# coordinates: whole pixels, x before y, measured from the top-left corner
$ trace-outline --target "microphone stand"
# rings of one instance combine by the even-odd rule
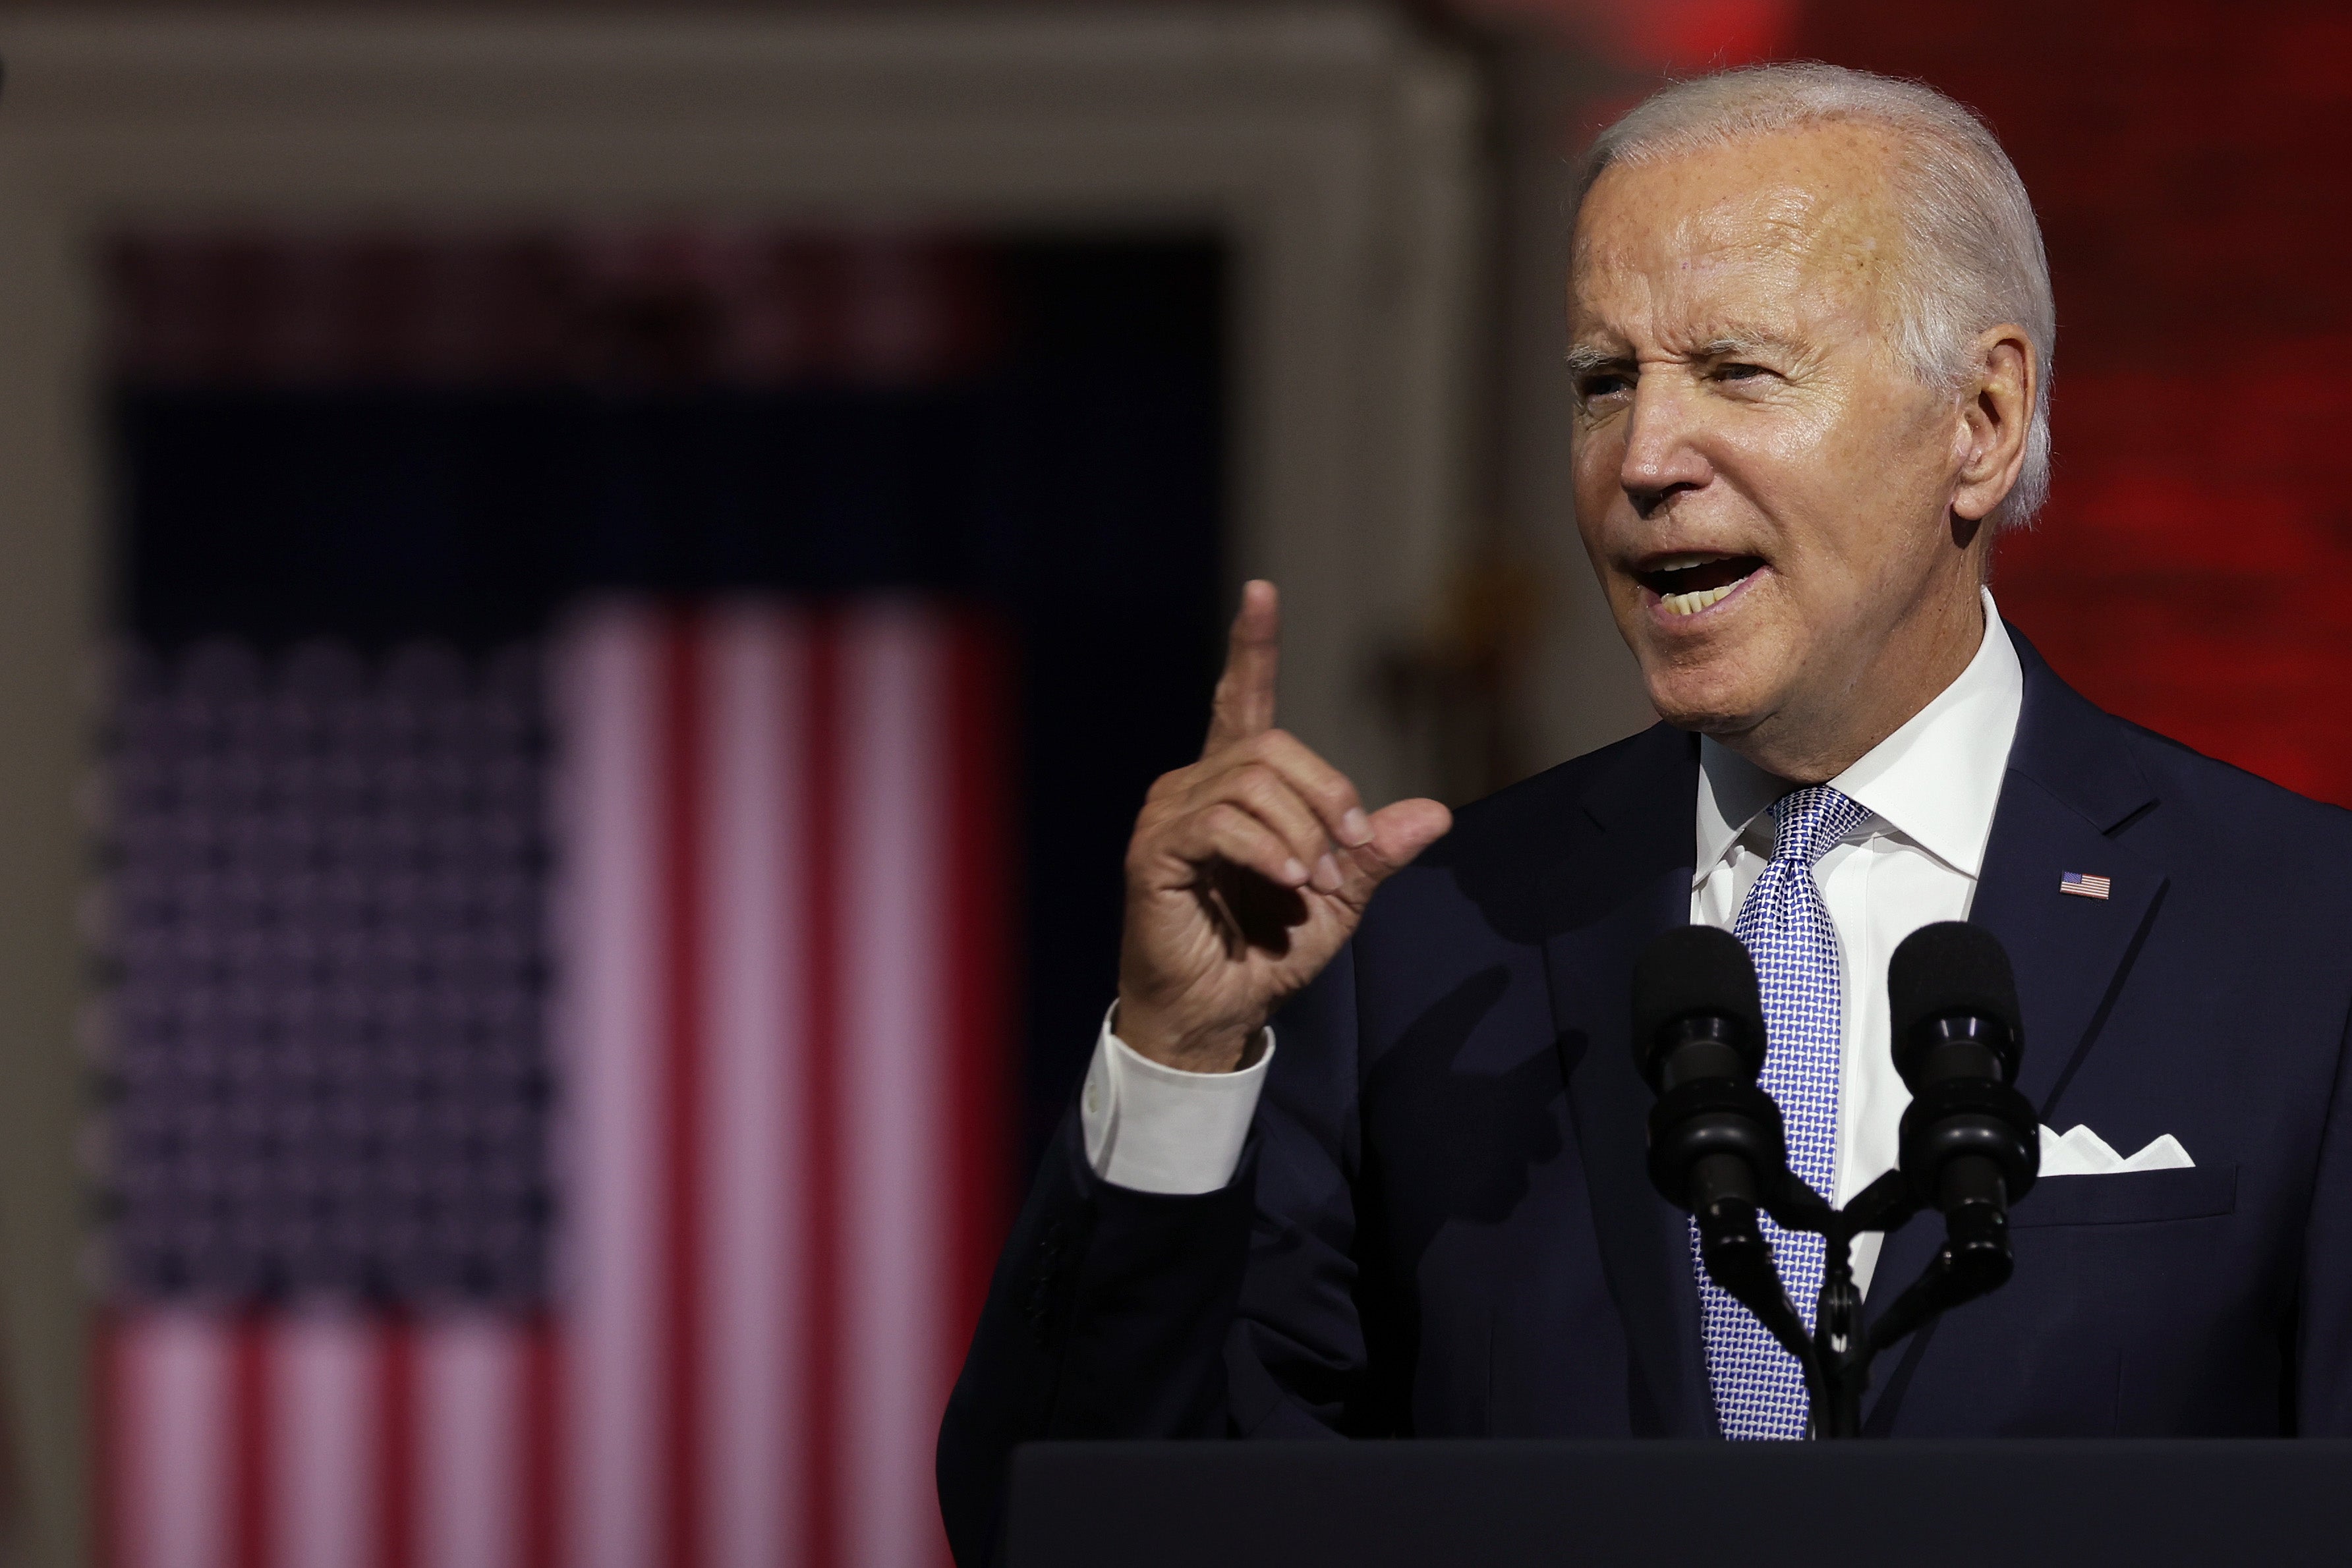
[[[1759,1082],[1769,1048],[1749,955],[1730,935],[1702,925],[1675,927],[1653,940],[1634,969],[1634,1062],[1658,1097],[1649,1116],[1647,1161],[1652,1182],[1664,1199],[1693,1215],[1707,1274],[1753,1314],[1803,1369],[1815,1436],[1857,1437],[1873,1358],[1944,1312],[2005,1284],[2014,1268],[2006,1207],[2031,1190],[2038,1176],[2038,1117],[2014,1085],[2021,1041],[2014,982],[2005,953],[1990,933],[1957,921],[1923,925],[1900,944],[1888,967],[1894,1061],[1913,1097],[1901,1120],[1899,1162],[1839,1209],[1788,1169],[1781,1113]],[[1850,1255],[1857,1235],[1895,1230],[1931,1205],[1945,1215],[1946,1242],[1916,1281],[1866,1325]],[[1823,1237],[1823,1271],[1811,1333],[1788,1296],[1760,1228],[1765,1213],[1783,1230]]]
[[[1825,1239],[1822,1280],[1811,1335],[1786,1292],[1759,1226],[1757,1205],[1734,1193],[1719,1194],[1696,1207],[1702,1259],[1715,1282],[1753,1313],[1804,1369],[1815,1435],[1825,1439],[1860,1437],[1862,1402],[1875,1355],[1945,1311],[1987,1294],[2007,1281],[2013,1266],[2003,1205],[1969,1203],[1947,1215],[1947,1241],[1919,1277],[1865,1328],[1851,1261],[1852,1242],[1861,1233],[1896,1231],[1920,1209],[1919,1200],[1899,1169],[1883,1174],[1843,1208],[1834,1207],[1786,1169],[1762,1207],[1783,1230],[1821,1234]]]

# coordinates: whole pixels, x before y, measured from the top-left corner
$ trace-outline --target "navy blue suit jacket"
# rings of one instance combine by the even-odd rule
[[[1687,919],[1694,855],[1696,742],[1663,725],[1465,809],[1453,832],[1381,891],[1352,944],[1278,1019],[1279,1047],[1238,1173],[1223,1191],[1181,1198],[1122,1191],[1091,1176],[1075,1113],[1065,1120],[1007,1248],[941,1434],[939,1483],[952,1540],[967,1564],[989,1554],[1011,1447],[1036,1437],[1396,1436],[1713,1437],[1686,1218],[1654,1195],[1643,1168],[1648,1093],[1631,1063],[1628,1009],[1632,962],[1653,936]],[[1970,918],[2000,936],[2016,967],[2026,1043],[2021,1086],[2053,1128],[2084,1123],[2126,1154],[2168,1132],[2190,1152],[2195,1169],[2045,1178],[2014,1208],[2014,1279],[1883,1355],[1864,1412],[1867,1431],[1895,1436],[2352,1434],[2352,1124],[2343,1080],[2352,999],[2352,814],[2310,801],[2103,713],[2073,691],[2019,638],[2025,701]],[[1890,1238],[1872,1284],[1874,1309],[1917,1275],[1941,1238],[1931,1215]],[[2110,876],[2105,902],[2059,893],[2066,871]]]

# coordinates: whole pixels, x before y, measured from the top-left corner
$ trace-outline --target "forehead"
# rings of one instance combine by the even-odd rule
[[[1894,134],[1878,127],[1837,123],[1752,138],[1646,163],[1613,165],[1592,187],[1579,215],[1571,262],[1570,327],[1580,336],[1667,337],[1742,324],[1798,329],[1811,317],[1863,315],[1874,319],[1898,258],[1901,235],[1893,184],[1896,151]]]

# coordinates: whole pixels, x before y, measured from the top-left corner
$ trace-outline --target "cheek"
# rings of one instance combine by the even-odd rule
[[[1588,423],[1580,417],[1573,416],[1570,430],[1571,473],[1580,501],[1588,486],[1597,480],[1606,481],[1615,472],[1622,444],[1622,421],[1612,420]]]
[[[1888,377],[1883,384],[1861,391],[1828,437],[1846,468],[1877,490],[1897,499],[1927,493],[1950,474],[1954,465],[1956,434],[1964,439],[1966,430],[1956,431],[1952,409],[1906,376]]]
[[[1779,466],[1791,482],[1831,480],[1857,472],[1857,421],[1849,400],[1836,393],[1820,393],[1779,410],[1755,432],[1750,444],[1758,457]]]
[[[1923,476],[1934,470],[1943,434],[1909,415],[1891,418],[1883,403],[1874,405],[1864,395],[1826,395],[1781,410],[1741,433],[1733,461],[1762,511],[1783,521],[1785,543],[1793,558],[1809,558],[1816,569],[1843,560],[1851,570],[1841,575],[1870,576],[1885,553],[1885,531],[1917,516]]]
[[[1618,426],[1615,423],[1594,429],[1580,429],[1571,435],[1570,471],[1576,525],[1590,549],[1599,549],[1607,518],[1619,494],[1615,476],[1622,465]]]
[[[1588,497],[1580,485],[1573,511],[1576,530],[1587,559],[1599,580],[1605,595],[1615,596],[1619,591],[1618,574],[1609,569],[1611,555],[1608,509],[1604,502]]]

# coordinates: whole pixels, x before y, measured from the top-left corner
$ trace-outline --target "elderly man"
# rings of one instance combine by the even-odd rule
[[[1927,1435],[2216,1435],[2352,1432],[2352,1124],[2341,1109],[2352,950],[2352,821],[2093,708],[2000,620],[1985,585],[1997,532],[2029,519],[2045,489],[2053,306],[2037,225],[2014,169],[1972,115],[1929,89],[1819,65],[1723,73],[1654,96],[1599,139],[1578,210],[1568,307],[1578,526],[1664,724],[1463,810],[1412,800],[1367,814],[1346,779],[1273,725],[1274,591],[1247,589],[1202,758],[1157,784],[1135,831],[1119,992],[1086,1082],[1010,1243],[941,1437],[940,1490],[960,1554],[986,1557],[1008,1449],[1027,1437],[1193,1435],[1804,1436],[1803,1387],[1791,1361],[1694,1266],[1688,1222],[1644,1176],[1645,1089],[1629,1051],[1629,973],[1650,938],[1685,921],[1732,929],[1758,957],[1771,1045],[1763,1081],[1782,1108],[1796,1173],[1839,1202],[1892,1166],[1906,1092],[1890,1061],[1885,972],[1891,949],[1921,924],[1964,917],[1994,932],[2015,961],[2046,1175],[2014,1211],[2015,1278],[1890,1352],[1864,1412],[1866,1432]],[[1856,1257],[1874,1309],[1919,1273],[1941,1231],[1927,1221]],[[1775,1246],[1793,1297],[1810,1301],[1822,1259],[1785,1236]]]

